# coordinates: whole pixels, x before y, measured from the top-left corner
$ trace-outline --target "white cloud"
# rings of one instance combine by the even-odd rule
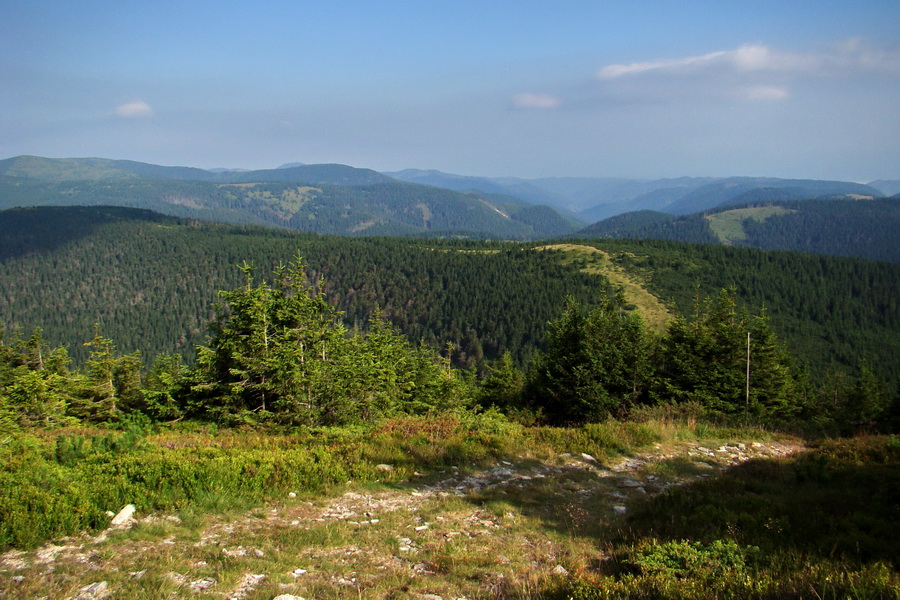
[[[547,109],[559,107],[561,103],[560,98],[547,94],[525,93],[521,93],[513,96],[512,100],[513,104],[516,108],[538,109]]]
[[[154,112],[152,108],[145,102],[141,100],[139,100],[132,102],[123,104],[117,107],[115,111],[117,116],[125,118],[144,118],[153,116]]]
[[[759,100],[763,101],[770,100],[780,100],[788,98],[790,94],[787,89],[778,86],[766,85],[749,86],[743,90],[745,98],[749,100]]]
[[[819,75],[834,74],[841,71],[852,72],[870,71],[900,73],[900,50],[879,48],[868,45],[858,39],[851,39],[820,52],[799,53],[783,52],[762,44],[745,44],[733,50],[716,51],[702,55],[627,64],[613,64],[602,67],[596,74],[599,79],[610,80],[646,74],[685,75],[719,71],[741,74],[754,73],[776,73],[800,75]]]
[[[625,65],[617,64],[605,66],[597,72],[597,76],[602,79],[611,79],[653,71],[671,71],[688,70],[717,62],[728,53],[722,52],[714,52],[705,55],[675,59],[670,59],[647,62],[638,62]]]

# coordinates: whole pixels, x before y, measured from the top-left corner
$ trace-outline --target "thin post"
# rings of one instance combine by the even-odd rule
[[[745,417],[749,418],[749,402],[750,380],[750,333],[748,330],[747,337],[747,348],[746,371],[746,383],[745,406]]]

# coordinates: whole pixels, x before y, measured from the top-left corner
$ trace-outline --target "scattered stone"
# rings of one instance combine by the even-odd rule
[[[253,555],[257,557],[258,558],[263,558],[265,555],[264,551],[254,548],[252,551]]]
[[[19,575],[11,577],[11,581],[14,583],[20,583],[24,581],[25,577],[20,575]]]
[[[570,573],[561,565],[557,565],[552,571],[553,574],[558,575],[566,576]]]
[[[201,591],[206,590],[214,586],[218,581],[214,578],[209,577],[194,581],[189,584],[189,588],[196,593]]]
[[[428,523],[423,525],[415,527],[415,531],[419,532],[422,531],[427,530],[429,527]]]
[[[394,469],[393,465],[387,464],[378,464],[375,468],[376,471],[385,472],[392,472],[395,470]]]
[[[423,563],[417,563],[412,566],[413,571],[414,571],[418,574],[433,574],[433,572],[429,569],[427,564]]]
[[[228,600],[242,600],[256,588],[262,581],[266,579],[266,575],[262,574],[245,574],[241,579],[236,588],[227,596]]]
[[[74,600],[91,600],[104,598],[111,593],[108,589],[108,582],[104,581],[101,581],[82,587],[74,598]]]
[[[622,505],[616,505],[612,507],[614,512],[617,514],[623,515],[627,513],[627,507]]]
[[[136,506],[133,504],[128,504],[119,511],[119,513],[114,516],[110,524],[111,527],[123,527],[129,525],[133,520],[134,513],[136,512]]]
[[[289,594],[282,594],[273,598],[272,600],[305,600],[303,597]]]
[[[291,576],[295,578],[297,578],[303,575],[307,574],[308,570],[299,568],[291,572]]]
[[[618,487],[623,488],[637,488],[642,487],[642,483],[632,478],[625,477],[618,483]]]
[[[289,498],[296,498],[297,494],[294,492],[289,492],[288,495]]]
[[[598,463],[597,459],[595,458],[591,455],[586,453],[582,453],[581,456],[585,461],[592,463]]]
[[[442,596],[440,596],[436,594],[432,594],[428,593],[430,594],[424,594],[419,596],[419,600],[443,600]]]
[[[146,573],[146,569],[142,570],[133,572],[129,572],[129,576],[135,579],[139,579],[143,577]]]

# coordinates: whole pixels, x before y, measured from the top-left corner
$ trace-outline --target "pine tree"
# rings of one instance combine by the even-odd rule
[[[609,416],[624,413],[632,405],[642,400],[651,374],[650,358],[651,344],[639,316],[623,311],[624,299],[621,295],[614,296],[604,295],[596,306],[586,313],[573,298],[567,299],[562,315],[548,325],[546,337],[546,350],[536,357],[529,376],[528,394],[535,407],[542,408],[555,421],[563,423],[601,420]]]

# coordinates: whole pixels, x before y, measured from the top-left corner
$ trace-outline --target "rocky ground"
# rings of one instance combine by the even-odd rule
[[[694,443],[665,448],[658,446],[643,454],[602,462],[589,455],[564,454],[549,462],[530,459],[502,461],[485,470],[456,469],[392,489],[351,489],[336,497],[312,499],[293,496],[243,514],[209,518],[171,515],[137,515],[97,536],[63,540],[31,552],[9,551],[0,558],[0,598],[223,598],[244,600],[314,598],[398,598],[441,599],[526,597],[552,580],[568,576],[574,570],[593,568],[602,557],[603,538],[623,523],[635,503],[679,485],[710,476],[753,458],[777,458],[800,450],[799,442],[731,442],[708,447]]]

